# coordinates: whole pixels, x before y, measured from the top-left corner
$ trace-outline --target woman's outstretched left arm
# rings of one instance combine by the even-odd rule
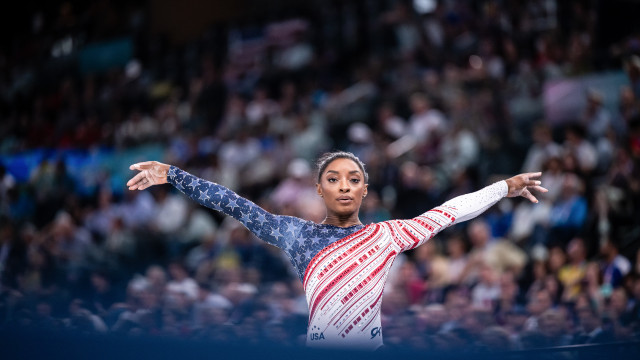
[[[456,197],[435,208],[428,211],[415,218],[408,220],[394,220],[383,223],[389,226],[401,251],[412,249],[432,238],[437,233],[454,224],[472,219],[484,212],[504,197],[513,197],[522,196],[537,204],[537,199],[530,191],[534,190],[540,192],[547,192],[548,190],[541,186],[541,182],[535,179],[541,177],[541,172],[520,174],[506,180],[497,182],[475,192]]]

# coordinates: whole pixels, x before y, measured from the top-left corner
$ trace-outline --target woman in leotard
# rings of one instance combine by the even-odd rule
[[[238,220],[257,237],[283,250],[297,270],[298,275],[303,284],[309,309],[309,319],[306,341],[308,346],[361,348],[374,350],[383,345],[380,312],[381,298],[388,273],[395,258],[401,252],[412,249],[424,243],[447,226],[474,218],[504,197],[522,196],[533,202],[539,202],[529,190],[546,192],[537,179],[542,173],[525,173],[495,183],[475,192],[457,197],[412,219],[387,221],[366,225],[362,224],[358,215],[362,199],[367,196],[368,177],[363,164],[355,155],[345,152],[326,153],[318,162],[317,193],[323,198],[326,209],[326,217],[320,224],[290,216],[274,215],[223,186],[199,178],[173,166],[153,161],[132,164],[129,169],[141,171],[126,183],[130,190],[143,190],[153,185],[170,183],[199,204],[222,212]]]

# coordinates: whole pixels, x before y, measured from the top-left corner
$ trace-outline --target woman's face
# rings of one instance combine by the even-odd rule
[[[366,196],[368,186],[365,182],[363,173],[355,162],[349,159],[339,158],[330,162],[321,175],[319,184],[317,184],[317,193],[323,197],[328,214],[334,214],[340,217],[349,216],[358,212],[364,196]]]

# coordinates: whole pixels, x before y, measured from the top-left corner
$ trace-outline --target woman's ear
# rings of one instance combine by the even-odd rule
[[[321,197],[323,197],[321,186],[318,182],[316,185],[317,194]]]
[[[363,194],[363,198],[367,196],[368,192],[368,184],[365,184],[365,186]]]

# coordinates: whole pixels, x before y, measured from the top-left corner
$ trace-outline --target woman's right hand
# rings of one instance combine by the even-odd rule
[[[171,166],[155,161],[147,161],[134,164],[130,166],[130,170],[139,170],[140,172],[128,181],[126,185],[129,187],[129,190],[144,190],[153,185],[163,184],[167,183],[167,175]]]

